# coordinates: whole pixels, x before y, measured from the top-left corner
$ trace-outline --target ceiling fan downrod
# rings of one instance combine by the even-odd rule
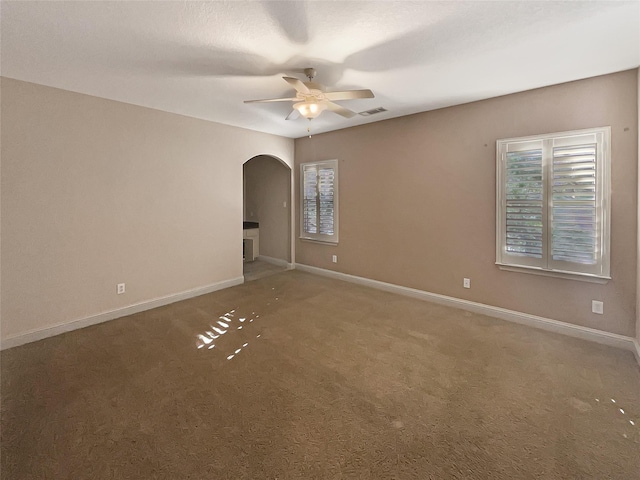
[[[304,73],[309,79],[310,82],[312,82],[316,74],[316,70],[314,68],[310,67],[304,69]]]

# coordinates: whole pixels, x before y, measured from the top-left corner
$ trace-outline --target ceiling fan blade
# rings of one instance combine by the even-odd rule
[[[244,101],[244,103],[260,103],[271,102],[292,101],[297,101],[298,99],[294,97],[292,98],[280,98],[268,99],[248,100]]]
[[[327,109],[344,117],[349,118],[350,118],[356,115],[356,112],[353,111],[343,107],[339,105],[329,101],[324,102],[326,103]]]
[[[339,100],[357,99],[368,98],[374,98],[375,96],[371,90],[367,89],[361,90],[338,91],[334,92],[325,92],[324,95],[327,99],[332,101]]]
[[[289,114],[285,119],[286,120],[294,120],[300,117],[300,114],[298,110],[294,109],[292,109],[292,110]]]
[[[309,94],[311,93],[308,87],[300,80],[296,78],[292,77],[283,77],[283,79],[293,86],[296,90],[297,91],[301,93]]]

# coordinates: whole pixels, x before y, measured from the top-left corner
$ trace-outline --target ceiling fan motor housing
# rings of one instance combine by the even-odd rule
[[[310,81],[308,82],[303,82],[306,87],[310,90],[317,90],[321,92],[325,92],[325,86],[319,83],[318,83]]]

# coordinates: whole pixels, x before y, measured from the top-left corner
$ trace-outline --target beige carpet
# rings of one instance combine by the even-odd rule
[[[243,263],[243,274],[245,282],[256,280],[267,276],[286,271],[288,267],[272,264],[259,258],[255,260]]]
[[[295,271],[289,271],[215,293],[2,352],[2,479],[536,479],[640,479],[640,371],[631,353],[448,308]]]

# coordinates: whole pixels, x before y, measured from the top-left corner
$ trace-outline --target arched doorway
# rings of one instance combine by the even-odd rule
[[[277,158],[267,155],[257,155],[243,164],[243,217],[244,225],[243,246],[246,251],[243,272],[246,280],[257,278],[266,274],[290,268],[292,263],[291,254],[291,168]]]

